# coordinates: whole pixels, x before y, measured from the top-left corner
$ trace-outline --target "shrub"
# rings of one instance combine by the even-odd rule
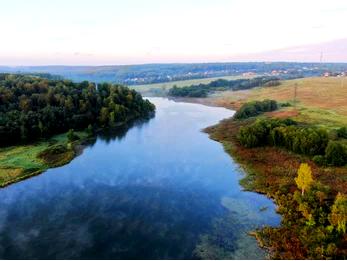
[[[347,154],[346,149],[340,142],[336,141],[329,141],[325,152],[325,156],[328,164],[330,164],[334,166],[342,166],[346,164],[347,162]]]
[[[262,113],[262,112],[266,112],[273,111],[278,109],[278,105],[276,101],[274,100],[266,100],[262,101],[254,101],[246,103],[236,112],[235,117],[237,119],[244,119],[258,115]]]
[[[338,131],[334,129],[330,131],[328,135],[329,135],[329,139],[332,140],[338,140],[339,136]]]
[[[73,129],[70,129],[67,134],[68,141],[71,142],[72,142],[79,139],[79,137],[75,134]]]
[[[315,164],[319,166],[325,166],[326,164],[326,160],[324,156],[320,155],[315,155],[312,159]]]
[[[269,81],[263,84],[264,87],[275,87],[281,85],[281,82],[278,80],[273,80]]]
[[[89,137],[93,136],[94,132],[94,131],[93,127],[90,123],[86,129],[87,134]]]
[[[337,132],[338,137],[347,139],[347,129],[346,127],[342,127],[338,129]]]
[[[283,103],[281,103],[280,106],[283,107],[288,107],[292,106],[291,103],[287,102]]]

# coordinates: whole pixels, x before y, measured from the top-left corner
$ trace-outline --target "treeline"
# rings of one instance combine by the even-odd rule
[[[343,166],[347,164],[347,149],[341,141],[329,139],[328,133],[325,129],[302,126],[297,125],[295,121],[288,119],[284,120],[274,119],[259,119],[249,126],[241,127],[238,135],[238,139],[242,145],[248,148],[263,146],[275,146],[282,147],[293,152],[313,157],[313,159],[317,164],[324,165]]]
[[[35,73],[20,73],[20,75],[32,76],[34,77],[45,78],[51,80],[63,80],[64,78],[62,76],[58,75],[56,75],[48,73],[44,73],[36,72],[38,73],[33,72]]]
[[[119,83],[129,85],[147,84],[154,83],[169,82],[181,80],[197,79],[214,77],[231,76],[236,76],[245,73],[254,73],[260,75],[270,74],[276,71],[282,79],[286,79],[304,77],[320,76],[325,72],[343,72],[347,70],[347,64],[329,63],[302,63],[280,62],[267,63],[265,62],[237,62],[231,63],[170,64],[155,64],[110,66],[36,66],[32,67],[28,66],[15,68],[0,66],[0,72],[12,73],[39,72],[59,75],[77,82],[87,80],[100,83],[105,82]]]
[[[115,126],[119,123],[141,117],[146,117],[154,112],[155,106],[148,101],[143,99],[141,95],[135,91],[120,85],[113,85],[105,83],[101,84],[96,88],[95,84],[88,82],[74,83],[67,80],[53,80],[30,76],[9,74],[0,74],[0,146],[29,141],[59,133],[65,132],[70,129],[83,129],[92,126],[93,128],[100,127]]]
[[[207,97],[208,94],[212,92],[217,91],[234,90],[232,91],[249,89],[260,86],[268,86],[268,87],[280,85],[280,79],[273,77],[264,76],[262,77],[257,77],[250,79],[243,79],[231,80],[219,79],[211,82],[207,84],[203,84],[193,85],[185,87],[179,88],[176,86],[170,89],[168,95],[178,97]]]
[[[277,110],[279,106],[275,100],[267,100],[269,99],[262,101],[253,101],[243,104],[239,110],[238,110],[234,116],[237,119],[245,119],[251,117],[256,116],[264,112],[268,112]]]

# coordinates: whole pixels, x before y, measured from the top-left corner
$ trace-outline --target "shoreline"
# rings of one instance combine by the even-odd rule
[[[99,134],[109,131],[119,131],[123,128],[138,121],[149,119],[154,116],[152,114],[147,117],[130,119],[129,120],[117,123],[113,128],[99,128],[95,130],[93,135],[89,136],[85,131],[78,131],[76,132],[80,139],[70,143],[71,148],[58,155],[61,157],[66,156],[62,159],[59,158],[52,162],[47,162],[38,155],[55,146],[63,146],[67,148],[69,143],[66,138],[67,132],[55,135],[49,138],[26,144],[18,144],[0,148],[0,160],[2,152],[8,150],[15,150],[18,148],[23,148],[23,151],[28,151],[42,146],[42,149],[37,151],[31,160],[41,166],[34,169],[25,169],[20,166],[7,166],[0,168],[0,171],[13,170],[21,170],[20,174],[12,179],[0,182],[0,189],[20,182],[39,175],[42,174],[49,169],[57,168],[69,164],[73,160],[82,154],[84,150],[91,142],[96,140]],[[47,157],[53,156],[57,156],[57,155],[48,154]],[[13,155],[9,155],[6,157],[10,157]],[[10,174],[6,175],[10,177]],[[3,156],[2,158],[7,158]]]
[[[284,148],[273,146],[263,146],[251,148],[247,148],[241,145],[237,137],[241,127],[250,126],[260,117],[273,118],[271,113],[261,115],[242,120],[234,120],[232,117],[221,121],[215,125],[206,128],[202,131],[208,134],[209,138],[222,144],[225,151],[233,160],[238,163],[243,171],[244,175],[239,181],[244,190],[262,194],[272,200],[276,206],[276,211],[281,217],[281,224],[277,227],[266,226],[250,231],[250,235],[256,238],[259,246],[269,253],[269,259],[339,259],[347,254],[344,246],[346,238],[342,235],[335,239],[337,231],[331,231],[332,226],[328,218],[336,196],[340,193],[347,194],[346,184],[347,170],[346,166],[339,167],[327,166],[319,166],[313,162],[311,157],[289,151]],[[302,200],[308,200],[307,196],[298,200],[297,194],[298,187],[295,181],[301,163],[307,163],[310,167],[314,176],[313,194],[311,196],[321,207],[322,215],[326,217],[324,222],[317,218],[316,223],[310,224],[301,204]],[[320,208],[313,204],[311,209],[305,210],[314,213]],[[323,201],[318,195],[324,195]],[[319,234],[320,239],[316,239]],[[301,236],[306,233],[305,237]]]
[[[258,171],[252,168],[250,162],[245,162],[246,160],[241,157],[236,152],[236,148],[237,146],[235,141],[226,141],[221,138],[216,137],[216,132],[224,123],[229,121],[233,121],[233,116],[229,118],[223,119],[218,123],[214,125],[206,127],[202,131],[207,134],[210,139],[218,142],[222,145],[224,150],[240,167],[242,170],[244,176],[239,179],[239,183],[245,192],[246,191],[257,193],[263,195],[272,200],[278,210],[279,206],[275,199],[274,195],[273,195],[262,189],[258,187],[254,184],[254,177],[261,175]],[[217,99],[209,98],[175,98],[171,100],[180,102],[184,102],[203,105],[213,107],[219,107],[235,111],[236,112],[238,108],[232,103],[228,106],[224,106],[216,101],[218,101]],[[248,232],[249,236],[254,237],[256,240],[259,247],[266,251],[269,258],[267,259],[273,259],[273,254],[270,246],[265,245],[263,240],[259,232],[263,229],[259,228]],[[276,211],[280,216],[282,221],[283,217],[276,209]]]
[[[44,164],[43,165],[42,169],[37,170],[33,171],[30,172],[30,170],[25,174],[17,177],[15,178],[2,183],[0,183],[0,188],[4,188],[13,184],[15,184],[28,179],[39,175],[43,173],[49,169],[57,168],[65,165],[69,163],[74,159],[83,153],[84,148],[88,147],[84,145],[82,145],[88,141],[93,139],[93,137],[89,137],[77,141],[74,145],[73,143],[72,146],[71,150],[67,151],[66,152],[66,153],[71,152],[73,152],[73,154],[64,160],[57,163],[47,164],[42,163]],[[47,147],[47,149],[51,147],[52,146],[57,145],[60,143],[58,141],[57,143],[51,145],[51,146]],[[36,143],[32,144],[29,145],[31,146],[35,146],[38,144]],[[37,158],[39,158],[37,154]],[[42,158],[41,161],[43,161]],[[26,170],[23,171],[26,172]]]

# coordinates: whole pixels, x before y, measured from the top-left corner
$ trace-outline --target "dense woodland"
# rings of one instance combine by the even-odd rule
[[[123,86],[104,83],[97,86],[89,82],[74,83],[67,80],[54,80],[25,75],[4,74],[0,74],[0,146],[3,146],[21,142],[33,141],[42,137],[47,137],[59,133],[65,132],[70,129],[79,129],[103,127],[113,127],[120,123],[141,117],[146,117],[154,113],[155,107],[148,100],[144,100],[140,94]]]
[[[179,88],[175,86],[169,90],[168,96],[181,97],[207,97],[210,92],[219,91],[234,90],[232,91],[249,89],[260,86],[269,86],[267,87],[276,86],[280,85],[279,78],[273,77],[263,77],[258,77],[250,79],[243,79],[231,80],[219,79],[211,82],[207,84],[203,84],[193,85],[185,87]]]

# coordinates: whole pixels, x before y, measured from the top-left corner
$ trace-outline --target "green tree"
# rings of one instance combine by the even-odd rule
[[[43,136],[44,132],[44,128],[43,124],[41,120],[39,120],[38,127],[39,128],[41,137]]]
[[[68,111],[72,111],[74,109],[74,105],[73,100],[71,96],[70,97],[69,95],[65,101],[65,106]]]
[[[67,134],[68,141],[71,142],[72,142],[78,139],[78,136],[75,134],[73,129],[70,129]]]
[[[305,191],[309,190],[309,189],[313,183],[312,172],[310,166],[306,163],[302,163],[299,168],[298,173],[298,177],[294,179],[299,189],[301,189],[302,195],[304,195]]]
[[[91,124],[89,124],[86,130],[86,131],[88,135],[89,136],[93,136],[94,132],[93,128]]]
[[[102,107],[100,113],[99,119],[101,124],[102,124],[104,127],[107,122],[108,124],[109,116],[109,112],[108,108],[104,107]]]
[[[115,125],[115,113],[113,110],[109,115],[109,125],[110,127],[114,127]]]
[[[346,127],[342,127],[337,130],[338,137],[342,138],[346,138],[347,140],[347,129]]]

